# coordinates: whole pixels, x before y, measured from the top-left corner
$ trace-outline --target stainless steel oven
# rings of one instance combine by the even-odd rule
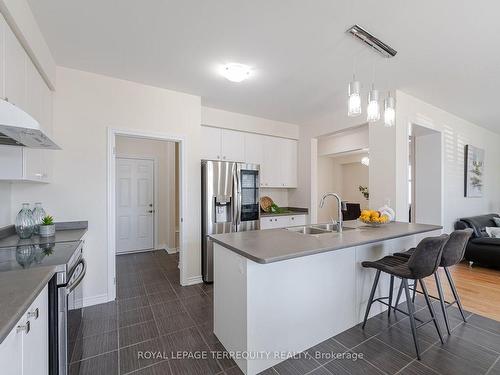
[[[82,321],[82,309],[83,305],[82,298],[82,287],[81,283],[86,273],[87,266],[83,255],[84,242],[82,241],[62,271],[57,272],[49,284],[49,307],[50,311],[49,316],[49,366],[51,375],[67,375],[75,340]]]

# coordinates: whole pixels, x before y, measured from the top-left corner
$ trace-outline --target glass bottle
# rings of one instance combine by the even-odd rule
[[[35,229],[34,233],[39,235],[39,228],[43,221],[43,219],[46,215],[46,213],[43,208],[41,203],[37,202],[32,212],[34,221],[35,223]]]
[[[15,228],[17,233],[21,239],[27,239],[31,237],[34,232],[35,228],[35,223],[32,212],[29,208],[29,203],[23,203],[21,209],[16,217],[15,224]]]

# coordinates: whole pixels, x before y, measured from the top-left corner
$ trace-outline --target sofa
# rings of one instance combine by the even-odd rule
[[[489,214],[480,216],[468,217],[459,219],[455,224],[455,229],[473,228],[473,233],[467,245],[464,258],[470,262],[477,263],[484,266],[498,268],[500,269],[500,238],[492,238],[488,236],[485,230],[486,227],[496,227],[493,217],[499,217],[499,214]]]

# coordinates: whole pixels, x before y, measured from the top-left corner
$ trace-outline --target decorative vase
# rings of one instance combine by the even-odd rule
[[[43,225],[42,223],[39,228],[39,236],[42,237],[50,237],[55,235],[55,224],[47,225]]]
[[[16,217],[15,224],[15,228],[18,235],[21,239],[26,239],[30,238],[33,234],[35,229],[35,223],[32,212],[29,208],[29,203],[23,203],[21,209]]]
[[[32,212],[33,214],[33,218],[35,222],[35,234],[39,234],[39,228],[43,221],[43,219],[46,215],[46,213],[43,208],[41,203],[37,202]]]

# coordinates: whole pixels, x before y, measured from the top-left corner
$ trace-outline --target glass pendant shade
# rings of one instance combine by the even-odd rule
[[[395,108],[395,98],[390,95],[390,92],[388,96],[385,100],[384,103],[384,125],[387,127],[391,127],[395,125],[395,115],[396,117]]]
[[[362,111],[361,107],[360,86],[360,81],[353,81],[349,83],[348,96],[348,117],[355,117],[360,115]]]
[[[368,95],[367,117],[367,122],[375,122],[379,120],[380,118],[380,106],[378,101],[379,99],[379,91],[373,88],[371,89]]]

